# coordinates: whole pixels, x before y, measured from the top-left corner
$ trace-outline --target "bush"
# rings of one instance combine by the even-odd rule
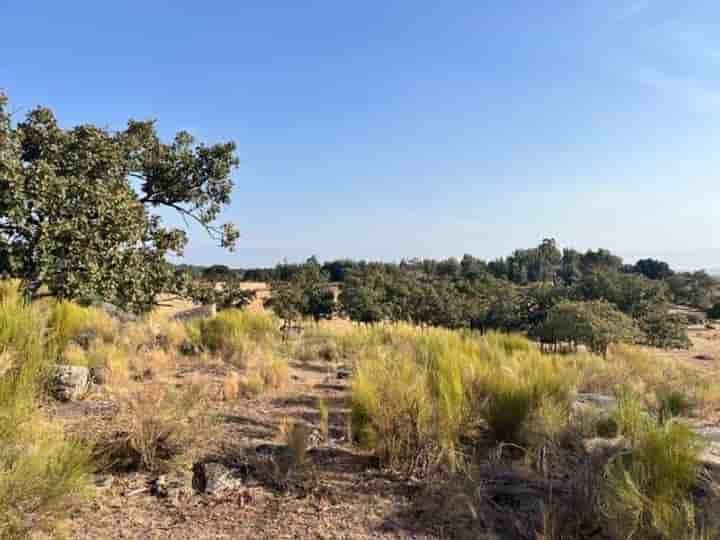
[[[499,441],[519,441],[532,414],[542,407],[569,414],[569,402],[577,379],[576,368],[564,358],[544,355],[528,340],[517,336],[492,333],[484,337],[470,332],[463,333],[437,329],[422,330],[404,325],[395,325],[366,331],[366,346],[356,361],[356,371],[352,389],[352,422],[355,439],[372,448],[389,464],[411,470],[424,463],[445,462],[454,468],[463,453],[462,444],[476,437],[477,422],[481,418]],[[555,418],[556,425],[565,419]]]
[[[242,346],[243,342],[249,341],[261,345],[272,345],[279,337],[278,324],[272,316],[266,313],[246,310],[229,309],[221,312],[214,318],[200,320],[194,323],[196,330],[190,330],[190,335],[195,337],[199,340],[198,344],[213,353],[231,354]]]
[[[50,333],[58,352],[62,352],[70,342],[87,332],[109,342],[113,340],[117,331],[116,325],[112,318],[100,309],[80,306],[72,302],[63,300],[51,302],[48,325]]]
[[[533,392],[531,387],[522,381],[498,371],[484,381],[482,391],[487,397],[480,414],[487,423],[496,440],[504,442],[520,442],[520,434],[533,409]]]
[[[12,430],[12,437],[3,439],[3,448],[0,452],[0,539],[28,538],[33,530],[50,530],[55,520],[67,513],[69,505],[84,494],[92,467],[92,457],[88,448],[81,443],[67,439],[61,431],[51,426],[39,415],[32,415],[22,424],[16,424]],[[8,426],[4,425],[4,430],[6,435]]]
[[[637,433],[631,450],[617,455],[607,466],[603,494],[603,509],[612,526],[625,537],[630,537],[638,533],[670,539],[680,538],[686,531],[695,528],[695,523],[687,523],[693,516],[688,510],[691,506],[689,499],[689,491],[697,480],[700,470],[699,458],[704,446],[699,437],[684,425],[671,421],[660,425],[648,422]]]
[[[363,446],[373,449],[387,465],[413,471],[428,454],[428,446],[432,444],[432,410],[428,395],[424,370],[418,367],[411,358],[379,352],[365,358],[357,367],[352,386],[351,407],[353,439]]]
[[[658,388],[656,392],[657,407],[659,420],[661,423],[673,418],[689,414],[692,410],[694,406],[693,400],[686,395],[683,391],[677,389],[667,388]]]
[[[79,443],[66,438],[61,431],[47,421],[36,406],[36,399],[44,385],[44,376],[51,353],[44,338],[46,322],[40,311],[35,307],[26,305],[19,291],[19,282],[3,281],[0,285],[0,356],[3,360],[0,369],[0,493],[0,538],[27,538],[34,529],[50,529],[56,518],[62,514],[73,499],[82,494],[92,462],[88,449]]]
[[[720,319],[720,302],[716,302],[709,310],[708,308],[707,314],[708,318],[715,319]]]
[[[124,430],[117,433],[109,440],[99,443],[99,454],[105,457],[109,468],[123,470],[134,470],[141,469],[155,472],[165,468],[169,460],[181,454],[190,436],[190,421],[199,404],[199,384],[180,390],[171,388],[158,384],[145,384],[130,391],[121,401],[121,412],[118,421]]]

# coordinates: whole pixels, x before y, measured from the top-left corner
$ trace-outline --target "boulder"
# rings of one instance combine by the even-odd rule
[[[80,399],[88,392],[90,385],[90,373],[88,368],[82,366],[62,365],[56,365],[51,368],[49,376],[50,390],[52,396],[61,401],[68,401]]]
[[[193,465],[193,471],[192,484],[193,488],[196,492],[211,495],[217,495],[227,491],[231,491],[237,489],[243,485],[243,479],[240,471],[232,470],[220,463],[214,462],[198,462]]]

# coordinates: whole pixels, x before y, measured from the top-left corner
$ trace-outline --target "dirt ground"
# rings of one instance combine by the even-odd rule
[[[252,399],[222,400],[220,387],[223,373],[222,367],[186,364],[178,366],[176,385],[198,375],[207,376],[209,392],[218,398],[210,400],[211,414],[215,419],[210,441],[206,433],[193,441],[192,460],[217,455],[225,446],[276,442],[282,426],[295,421],[318,427],[317,398],[322,397],[330,409],[330,437],[309,454],[309,472],[302,484],[286,491],[270,485],[244,488],[222,496],[198,495],[191,488],[191,462],[178,465],[168,476],[170,482],[180,486],[172,497],[161,498],[146,492],[132,494],[154,480],[155,475],[134,473],[99,476],[93,499],[68,517],[67,537],[79,539],[243,539],[323,538],[328,539],[405,538],[444,538],[442,518],[428,527],[412,514],[416,507],[413,497],[420,490],[415,483],[391,478],[378,470],[376,458],[347,445],[348,408],[346,403],[348,382],[337,378],[335,367],[320,361],[316,363],[291,363],[291,383],[283,391],[274,391]],[[54,415],[71,429],[76,425],[91,423],[98,429],[111,428],[114,405],[100,392],[83,401],[57,405]]]

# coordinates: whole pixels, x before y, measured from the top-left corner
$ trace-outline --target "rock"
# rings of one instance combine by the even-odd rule
[[[95,304],[94,303],[94,307],[101,309],[110,316],[118,320],[122,323],[134,322],[138,320],[138,318],[135,314],[125,311],[118,307],[110,303],[106,302],[100,302]]]
[[[108,475],[96,474],[93,479],[93,484],[97,490],[105,490],[110,488],[113,484],[114,480],[112,476]]]
[[[628,448],[628,443],[623,437],[607,438],[598,437],[583,440],[583,447],[585,451],[591,458],[599,463],[605,463],[612,457],[619,452]]]
[[[187,321],[199,318],[214,318],[217,312],[216,304],[205,305],[181,311],[172,316],[172,320],[181,321]]]
[[[56,365],[51,368],[49,378],[51,395],[61,401],[69,401],[82,398],[88,392],[90,385],[90,373],[88,368],[80,366],[62,365]]]
[[[294,339],[298,339],[302,337],[304,332],[304,328],[300,325],[294,324],[284,324],[281,328],[281,333],[282,331],[286,338]]]
[[[344,379],[349,379],[352,375],[352,370],[346,366],[342,366],[337,369],[336,375],[337,379],[343,380]]]
[[[220,463],[212,462],[204,463],[198,462],[193,465],[193,471],[192,484],[193,488],[196,492],[211,495],[217,495],[227,491],[231,491],[237,489],[243,485],[242,475],[237,471],[228,468]]]
[[[592,393],[579,393],[576,397],[574,407],[592,406],[607,412],[614,408],[617,401],[614,396]]]
[[[111,371],[107,366],[102,365],[90,368],[90,377],[93,384],[101,385],[108,384],[110,380],[111,376]]]

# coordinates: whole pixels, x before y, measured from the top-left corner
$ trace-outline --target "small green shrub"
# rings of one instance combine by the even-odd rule
[[[694,529],[695,523],[688,524],[689,491],[697,480],[700,470],[700,456],[705,444],[689,427],[672,421],[660,425],[648,422],[636,434],[631,450],[617,455],[607,466],[603,491],[603,509],[613,528],[624,537],[630,538],[637,534],[654,535],[669,539],[679,538],[688,530]]]
[[[199,344],[213,353],[230,354],[246,341],[261,345],[273,345],[279,338],[278,322],[269,314],[257,311],[230,309],[222,311],[215,317],[198,321],[191,326],[189,332],[190,336],[199,340]]]
[[[45,337],[46,320],[38,308],[26,304],[16,281],[0,281],[0,442],[0,538],[27,538],[35,530],[51,529],[54,522],[77,496],[82,494],[92,463],[90,453],[86,447],[65,437],[63,433],[46,420],[36,406],[36,400],[44,385],[44,373],[54,353]]]
[[[598,436],[604,438],[613,438],[618,436],[620,431],[617,420],[611,416],[607,416],[601,415],[595,423],[595,430]]]
[[[496,440],[503,442],[520,442],[521,434],[532,412],[534,403],[533,389],[523,382],[500,372],[497,372],[484,381],[482,392],[487,396],[481,410],[481,416],[486,422]]]
[[[642,434],[647,430],[649,425],[654,423],[646,411],[640,398],[634,393],[628,389],[624,389],[619,393],[617,404],[610,417],[616,422],[618,429],[618,433],[633,442]]]
[[[659,421],[662,423],[675,417],[688,415],[694,407],[694,403],[692,399],[686,395],[683,391],[677,389],[667,388],[660,388],[656,390],[656,396]]]
[[[50,337],[53,341],[57,351],[61,353],[71,341],[77,338],[86,332],[90,332],[105,342],[111,342],[115,338],[117,331],[116,325],[112,318],[100,309],[89,307],[84,307],[69,301],[62,300],[51,302],[48,324]]]
[[[353,439],[366,447],[374,449],[388,466],[412,470],[427,454],[428,446],[432,444],[432,412],[426,385],[425,373],[408,357],[377,354],[368,357],[358,365],[352,385],[351,407]]]

